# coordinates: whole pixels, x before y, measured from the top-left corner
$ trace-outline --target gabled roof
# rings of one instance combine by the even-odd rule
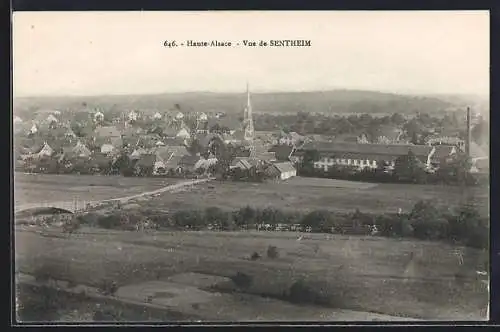
[[[236,166],[240,165],[245,169],[250,169],[254,166],[250,161],[248,158],[238,158],[238,157],[234,159],[232,163],[232,166]]]
[[[144,167],[153,167],[156,160],[156,156],[153,154],[144,154],[140,156],[140,157],[135,165],[135,166]]]
[[[308,142],[300,149],[301,151],[310,150],[316,150],[319,152],[329,152],[333,153],[340,152],[346,152],[360,154],[377,155],[398,156],[407,155],[410,150],[417,156],[428,156],[432,149],[432,147],[424,145],[402,145],[394,144],[390,145],[378,144],[368,144],[344,143],[314,142]]]
[[[440,160],[444,158],[448,157],[453,154],[454,150],[456,153],[456,149],[454,146],[438,145],[434,147],[435,149],[435,151],[431,158],[434,160]]]
[[[273,166],[281,173],[289,172],[291,171],[295,171],[295,169],[291,162],[282,162],[280,163],[274,163]]]
[[[165,168],[170,169],[174,169],[178,167],[180,162],[182,158],[182,156],[172,156],[168,161],[164,161]]]
[[[100,137],[105,137],[116,138],[121,137],[122,134],[121,133],[115,126],[104,126],[102,127],[97,127],[95,130],[95,134]]]

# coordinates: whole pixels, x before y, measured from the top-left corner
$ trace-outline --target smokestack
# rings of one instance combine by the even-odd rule
[[[466,138],[465,147],[465,152],[468,158],[469,156],[470,158],[470,153],[471,135],[471,112],[470,107],[467,107],[467,112],[466,116],[467,128]]]

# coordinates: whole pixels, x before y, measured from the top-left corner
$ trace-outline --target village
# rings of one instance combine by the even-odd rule
[[[483,136],[476,140],[472,134],[475,128],[485,125],[480,115],[469,110],[457,110],[454,115],[459,126],[438,127],[434,122],[418,132],[407,130],[420,119],[398,119],[395,123],[377,124],[374,118],[366,130],[355,130],[351,133],[338,135],[316,134],[303,128],[300,133],[289,130],[259,131],[255,129],[250,92],[247,87],[246,108],[237,116],[223,112],[183,111],[177,103],[169,110],[137,110],[109,113],[105,111],[84,108],[76,111],[40,110],[33,112],[33,119],[23,119],[18,116],[13,117],[15,170],[30,173],[123,175],[128,176],[200,177],[220,175],[226,179],[260,181],[265,179],[284,180],[298,175],[331,177],[340,170],[350,175],[377,171],[387,174],[394,173],[397,162],[412,154],[423,174],[435,174],[439,170],[446,170],[448,174],[457,170],[446,168],[465,155],[469,160],[468,173],[485,175],[489,172],[488,143]],[[345,117],[337,121],[344,126]],[[398,118],[399,114],[394,114],[390,119]]]

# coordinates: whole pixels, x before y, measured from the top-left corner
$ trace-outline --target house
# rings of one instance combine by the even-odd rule
[[[285,180],[295,176],[297,175],[297,172],[295,168],[292,164],[291,162],[277,162],[279,163],[274,163],[270,165],[266,168],[265,172],[268,177],[275,179]]]
[[[164,172],[175,171],[177,172],[181,170],[180,169],[179,164],[182,157],[180,156],[171,155],[171,157],[167,160],[158,160],[155,164],[155,174],[163,174]]]
[[[305,137],[295,132],[291,132],[287,134],[283,133],[282,132],[282,136],[279,138],[278,142],[280,145],[284,145],[295,146],[300,145],[305,139]]]
[[[154,171],[154,168],[156,160],[156,156],[153,154],[142,154],[139,159],[136,160],[133,167],[135,171],[136,174],[141,175],[152,175]]]
[[[116,148],[111,144],[103,144],[100,149],[100,153],[108,155],[113,153],[116,152]]]
[[[366,144],[370,143],[365,133],[361,133],[357,135],[353,134],[343,134],[335,136],[332,141],[336,143],[351,143]]]
[[[238,168],[242,170],[249,170],[253,168],[255,166],[254,163],[252,163],[250,159],[245,157],[236,157],[232,162],[230,166],[230,169],[234,169]]]
[[[208,121],[208,117],[206,113],[202,112],[198,115],[198,120],[201,121]]]
[[[177,132],[176,137],[184,139],[189,139],[191,136],[189,132],[184,128],[181,129]]]
[[[276,160],[281,161],[290,161],[294,149],[292,146],[288,145],[276,145],[267,151],[272,152],[273,152],[276,158]]]
[[[343,143],[332,143],[310,142],[294,152],[294,156],[300,161],[306,151],[317,151],[319,155],[319,160],[314,162],[314,167],[318,169],[323,169],[326,171],[331,167],[335,165],[346,166],[356,168],[377,168],[382,162],[389,165],[394,166],[396,159],[407,154],[411,151],[415,154],[416,158],[425,163],[427,167],[431,167],[431,159],[434,152],[435,148],[431,146],[421,145],[407,145],[399,144],[393,145],[371,144]]]
[[[138,120],[140,116],[139,112],[138,112],[134,110],[128,113],[128,120],[131,121],[136,121]]]
[[[37,133],[38,131],[38,126],[34,123],[29,131],[29,134],[33,135]]]
[[[401,143],[404,144],[409,142],[401,141],[404,133],[402,129],[394,126],[385,125],[377,127],[376,131],[373,135],[372,142],[378,144],[397,144]]]
[[[52,114],[49,114],[47,118],[46,117],[46,122],[50,124],[57,123],[60,121]]]
[[[94,133],[95,141],[97,145],[101,145],[106,143],[111,144],[116,147],[121,147],[123,144],[122,134],[120,130],[118,130],[116,126],[102,126],[104,127],[99,127],[95,129]]]
[[[462,151],[466,150],[465,149],[465,141],[462,139],[456,136],[449,136],[435,135],[431,135],[425,138],[425,144],[432,146],[439,145],[447,145],[456,146]]]
[[[113,158],[106,154],[101,153],[97,153],[93,155],[92,156],[92,157],[89,161],[91,169],[96,172],[100,172],[111,169],[113,164]]]
[[[79,140],[74,148],[72,148],[72,152],[75,156],[80,157],[88,158],[91,154],[91,151]]]
[[[183,119],[184,118],[184,114],[183,113],[179,111],[179,112],[176,113],[174,118],[179,121]]]
[[[45,141],[41,149],[36,155],[37,158],[50,157],[55,153],[54,149],[46,142]]]
[[[431,166],[434,168],[439,168],[439,166],[449,161],[450,159],[451,158],[457,154],[457,147],[453,146],[442,145],[438,145],[434,147],[433,151],[431,151],[430,158]]]
[[[16,124],[20,124],[24,122],[23,121],[19,116],[15,116],[13,119],[13,122],[16,126]]]
[[[153,115],[153,119],[156,120],[160,120],[162,119],[162,115],[158,112],[157,112]]]
[[[64,134],[65,138],[72,140],[72,139],[76,139],[77,137],[73,130],[70,128],[68,128]]]
[[[135,149],[129,156],[129,159],[132,160],[139,160],[142,155],[147,153],[148,152],[144,149],[139,147],[140,148]]]
[[[102,112],[98,111],[95,113],[94,113],[93,117],[94,121],[99,123],[103,121],[104,121],[104,114]]]

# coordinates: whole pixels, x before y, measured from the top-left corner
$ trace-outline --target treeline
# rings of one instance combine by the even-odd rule
[[[358,210],[351,213],[341,213],[324,210],[316,210],[305,213],[300,211],[286,211],[272,208],[258,209],[247,206],[235,211],[225,211],[217,207],[210,207],[203,210],[180,210],[170,214],[158,213],[148,210],[132,212],[118,210],[106,215],[101,215],[90,213],[79,217],[82,223],[92,224],[100,227],[107,228],[135,229],[135,225],[146,218],[155,228],[162,228],[184,230],[216,230],[225,231],[253,229],[275,231],[296,231],[320,233],[349,234],[365,235],[369,234],[388,237],[407,237],[428,240],[441,240],[477,248],[488,248],[489,230],[489,219],[481,216],[476,208],[464,205],[454,211],[436,208],[431,201],[421,201],[415,204],[410,213],[392,214],[374,214],[364,213]]]
[[[414,144],[423,144],[423,139],[430,134],[432,129],[438,132],[443,131],[456,131],[460,136],[465,137],[465,122],[457,112],[446,114],[442,117],[432,116],[427,113],[419,113],[415,112],[416,116],[408,118],[399,113],[379,117],[368,114],[353,114],[346,116],[328,116],[315,114],[315,115],[305,112],[299,112],[297,114],[287,115],[256,114],[254,120],[255,129],[261,131],[270,131],[281,129],[286,132],[293,131],[304,135],[309,134],[318,134],[332,136],[364,132],[369,140],[373,140],[380,134],[379,129],[384,126],[391,126],[402,128],[405,132],[405,137]],[[483,129],[486,125],[483,120],[472,131],[473,139],[478,142],[481,140]]]

